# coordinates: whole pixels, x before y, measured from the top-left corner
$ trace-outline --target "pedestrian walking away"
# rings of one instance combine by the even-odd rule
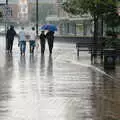
[[[6,38],[6,48],[7,52],[9,52],[8,43],[8,34],[10,29],[8,28],[10,27],[7,27],[7,31]]]
[[[21,55],[25,55],[26,47],[26,43],[25,34],[24,27],[21,27],[21,31],[19,33],[19,38],[18,45],[20,48],[20,53]]]
[[[54,32],[52,31],[48,31],[46,35],[47,40],[48,42],[49,50],[50,56],[52,53],[53,46],[54,40]]]
[[[45,31],[41,31],[40,38],[41,49],[41,53],[43,56],[45,49],[46,37],[45,33],[43,32]]]
[[[33,54],[34,52],[35,45],[36,39],[36,34],[35,29],[36,28],[32,27],[32,31],[30,33],[30,42],[29,40],[30,48],[30,53]]]
[[[12,53],[13,44],[14,38],[16,34],[16,30],[15,32],[14,27],[12,24],[10,27],[11,28],[7,30],[6,38],[8,41],[7,45],[7,49],[9,53]]]

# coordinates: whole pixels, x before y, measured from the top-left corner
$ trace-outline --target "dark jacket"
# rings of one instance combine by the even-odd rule
[[[14,40],[14,35],[15,37],[16,33],[14,29],[15,28],[9,28],[11,29],[7,30],[7,36],[6,34],[7,39],[12,40]]]
[[[46,35],[43,33],[40,34],[40,39],[41,41],[46,39]]]
[[[49,40],[54,40],[54,32],[50,31],[46,34],[46,38]]]

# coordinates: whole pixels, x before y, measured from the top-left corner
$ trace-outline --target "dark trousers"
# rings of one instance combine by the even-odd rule
[[[9,50],[8,45],[8,38],[6,38],[6,50]]]
[[[34,40],[30,40],[30,53],[34,53],[35,43],[35,41]]]
[[[8,39],[8,49],[11,53],[12,52],[13,44],[13,39]]]
[[[41,46],[41,53],[44,54],[45,48],[45,40],[41,40],[40,42]]]
[[[54,40],[52,39],[48,39],[48,43],[50,55],[52,53],[53,45]]]

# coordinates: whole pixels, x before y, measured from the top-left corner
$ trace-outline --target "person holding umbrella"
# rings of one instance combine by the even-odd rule
[[[45,41],[46,37],[46,34],[45,36],[44,31],[41,31],[40,38],[41,50],[41,54],[44,55],[45,47],[46,39]]]
[[[49,50],[50,56],[52,53],[53,46],[54,40],[54,32],[52,31],[48,31],[46,35],[47,40],[48,42]]]
[[[41,29],[44,30],[48,30],[48,31],[46,35],[47,40],[48,42],[49,50],[50,56],[52,53],[53,46],[54,40],[54,32],[57,31],[57,27],[53,24],[46,24],[42,26]]]

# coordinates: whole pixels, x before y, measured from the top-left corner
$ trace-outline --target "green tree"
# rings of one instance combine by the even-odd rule
[[[116,29],[119,25],[120,27],[120,17],[116,11],[115,10],[113,11],[112,12],[107,14],[104,18],[106,24],[108,29],[110,29],[111,32],[114,33],[116,32]]]
[[[65,0],[67,1],[63,2],[62,6],[65,11],[72,14],[77,15],[81,15],[86,13],[91,15],[93,19],[94,23],[94,34],[93,38],[94,40],[94,44],[97,44],[98,32],[98,20],[104,18],[105,18],[106,15],[110,14],[113,10],[116,11],[117,9],[117,4],[116,6],[117,0]]]
[[[117,36],[120,32],[119,30],[120,24],[120,17],[117,11],[117,10],[114,9],[114,10],[110,12],[107,14],[106,15],[105,17],[104,15],[104,20],[107,26],[106,33],[107,36],[109,36],[111,37],[107,37],[105,40],[105,47],[112,47],[116,48],[116,46],[120,46],[120,41],[117,37]]]

